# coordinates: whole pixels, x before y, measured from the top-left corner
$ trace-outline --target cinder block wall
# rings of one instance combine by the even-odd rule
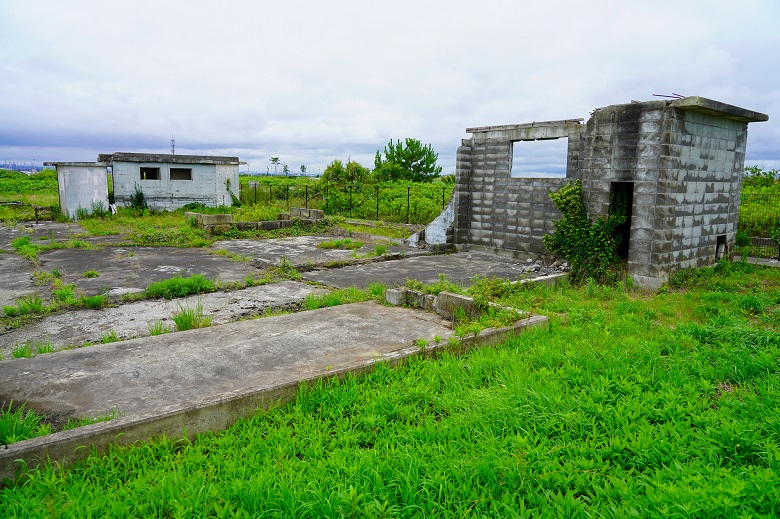
[[[510,178],[512,146],[511,142],[476,142],[468,140],[459,148],[456,178],[458,203],[456,207],[455,226],[456,244],[466,245],[470,249],[506,253],[520,258],[550,255],[542,243],[542,235],[554,232],[552,222],[562,216],[547,195],[550,190],[557,190],[565,183],[565,179],[542,179]]]
[[[551,255],[542,244],[542,236],[555,232],[552,222],[561,216],[547,194],[574,179],[581,179],[588,214],[593,220],[608,215],[614,182],[633,182],[628,261],[630,275],[642,286],[655,287],[666,281],[674,270],[711,264],[716,261],[719,241],[724,255],[733,255],[748,123],[769,120],[767,115],[699,97],[690,97],[672,101],[635,102],[596,109],[585,126],[574,120],[466,129],[473,137],[462,141],[457,154],[454,231],[455,245],[463,249],[487,250],[522,257]],[[511,178],[512,143],[516,141],[568,137],[567,179]]]
[[[571,176],[581,178],[589,213],[594,218],[608,213],[612,182],[634,182],[628,264],[631,275],[643,285],[656,285],[667,280],[670,273],[677,269],[704,266],[715,262],[718,237],[725,241],[725,253],[733,255],[748,123],[727,118],[722,115],[677,108],[673,102],[657,101],[612,106],[598,110],[588,122],[581,138],[579,169],[570,172]]]

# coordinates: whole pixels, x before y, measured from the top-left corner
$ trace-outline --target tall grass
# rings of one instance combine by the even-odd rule
[[[519,335],[499,346],[460,356],[446,352],[435,358],[416,358],[395,369],[383,364],[362,378],[349,377],[300,389],[296,403],[245,419],[224,432],[199,436],[192,441],[167,439],[113,450],[62,471],[48,466],[0,492],[0,507],[8,517],[45,513],[58,503],[69,503],[56,509],[64,516],[126,516],[423,517],[774,517],[780,514],[780,366],[780,272],[743,264],[730,264],[682,279],[668,293],[651,296],[619,288],[516,285],[490,288],[495,302],[548,314],[551,326]]]

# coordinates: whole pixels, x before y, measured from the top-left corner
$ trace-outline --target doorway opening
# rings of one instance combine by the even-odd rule
[[[610,189],[610,201],[609,214],[624,214],[626,217],[625,221],[615,229],[615,235],[619,242],[617,252],[622,259],[628,260],[630,245],[630,235],[633,199],[634,182],[612,182]]]

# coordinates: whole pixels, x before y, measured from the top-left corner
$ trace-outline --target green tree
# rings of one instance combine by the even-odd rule
[[[356,162],[348,160],[346,166],[339,160],[335,160],[327,166],[322,176],[322,181],[331,183],[342,184],[355,182],[358,183],[365,183],[371,181],[371,173],[369,169]]]
[[[283,172],[287,177],[289,174],[290,170],[287,164],[284,164],[283,167]]]
[[[306,174],[307,169],[305,165],[301,165],[300,168],[301,174],[304,175]]]
[[[275,175],[277,172],[277,168],[280,163],[280,161],[279,157],[272,157],[268,160],[274,165],[274,169]]]
[[[419,140],[412,138],[406,138],[403,144],[399,139],[394,143],[390,140],[384,150],[384,159],[380,151],[376,152],[374,168],[375,177],[380,181],[405,180],[417,182],[429,182],[436,178],[440,175],[442,168],[436,165],[438,155],[432,148],[431,144],[423,145]]]

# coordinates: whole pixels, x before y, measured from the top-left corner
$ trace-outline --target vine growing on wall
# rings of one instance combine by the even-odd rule
[[[606,218],[599,218],[595,223],[588,218],[582,195],[582,184],[579,179],[562,187],[556,192],[549,192],[550,198],[562,214],[562,218],[553,222],[556,232],[550,235],[543,236],[543,243],[551,252],[566,259],[570,265],[570,281],[574,284],[581,284],[589,279],[600,284],[611,284],[616,282],[623,262],[617,252],[621,237],[614,232],[626,219],[627,200],[621,197],[612,201],[610,213]]]

